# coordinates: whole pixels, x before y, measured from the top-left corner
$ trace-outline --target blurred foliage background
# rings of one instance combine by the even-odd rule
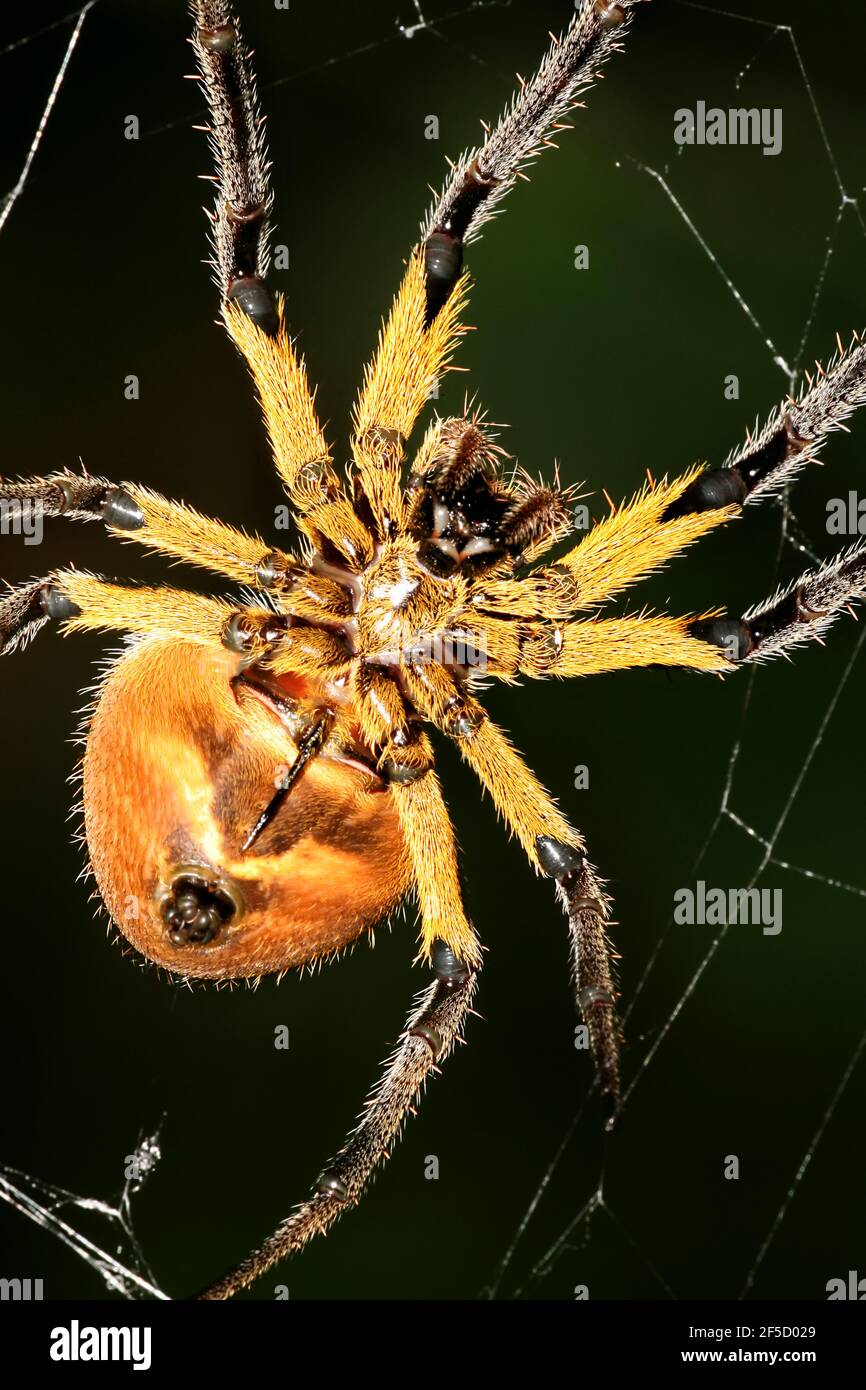
[[[593,1298],[736,1297],[828,1106],[831,1121],[753,1285],[755,1297],[824,1298],[826,1280],[866,1266],[862,1194],[864,1063],[832,1104],[863,1029],[862,709],[866,679],[855,623],[845,620],[826,646],[761,671],[750,685],[651,671],[489,693],[489,706],[585,834],[614,891],[627,1031],[626,1078],[640,1077],[618,1134],[606,1143],[590,1100],[498,1287],[499,1295],[567,1299],[584,1283]],[[458,410],[467,384],[508,431],[505,443],[526,467],[588,483],[595,517],[642,482],[700,458],[719,462],[788,387],[765,336],[789,362],[824,357],[866,317],[866,239],[856,200],[864,182],[861,9],[821,24],[807,0],[750,0],[749,22],[662,0],[648,7],[583,113],[471,253],[473,333],[439,405]],[[117,1193],[137,1138],[161,1125],[162,1163],[134,1203],[136,1232],[163,1288],[187,1296],[248,1251],[302,1195],[343,1136],[420,983],[409,921],[322,974],[229,991],[175,986],[123,956],[94,917],[67,819],[77,713],[106,643],[47,634],[3,666],[4,1126],[0,1160],[84,1195]],[[280,497],[244,370],[213,322],[217,305],[204,257],[207,157],[180,0],[102,0],[91,10],[30,181],[3,234],[3,473],[75,467],[141,482],[268,535]],[[290,246],[291,270],[276,274],[341,451],[352,396],[445,156],[469,145],[570,15],[566,0],[422,0],[422,28],[410,0],[325,5],[248,0],[242,9],[269,120],[279,242]],[[564,926],[548,885],[535,880],[447,748],[442,771],[463,847],[471,915],[489,949],[478,1018],[363,1206],[251,1296],[341,1299],[476,1298],[498,1280],[501,1259],[590,1085],[590,1062],[576,1048]],[[731,748],[741,740],[729,807],[764,837],[783,816],[777,856],[856,892],[773,865],[759,883],[784,889],[784,931],[733,926],[678,1009],[713,939],[710,927],[665,927],[720,810]],[[690,554],[633,599],[683,612],[721,603],[740,610],[805,565],[781,536],[781,510],[764,506]],[[14,183],[69,34],[62,5],[42,3],[2,14],[3,188]],[[70,561],[110,575],[154,580],[162,566],[90,529],[52,522],[40,549],[3,537],[0,575],[13,582]],[[0,1212],[1,1274],[44,1278],[46,1297],[103,1297],[100,1279],[51,1238],[5,1207]],[[675,148],[673,112],[696,103],[783,108],[784,145],[775,159],[754,148]],[[792,504],[811,548],[826,555],[825,502],[863,486],[864,420],[797,487]],[[698,875],[724,888],[748,883],[762,855],[756,838],[723,816]],[[645,163],[658,170],[761,324],[757,331]],[[574,1220],[598,1185],[603,1163],[605,1208],[588,1225]],[[532,1269],[571,1226],[546,1274]],[[290,1026],[290,1052],[273,1049],[276,1025]],[[723,1180],[725,1156],[741,1158],[740,1181]],[[141,400],[124,400],[126,374],[139,375]],[[123,139],[127,115],[139,116],[141,139]],[[428,114],[440,118],[440,141],[424,139]],[[589,766],[589,790],[574,789],[576,765]],[[573,268],[577,245],[589,247],[589,270]],[[437,1155],[440,1179],[425,1180],[425,1157]],[[739,376],[740,399],[723,394],[729,373]]]

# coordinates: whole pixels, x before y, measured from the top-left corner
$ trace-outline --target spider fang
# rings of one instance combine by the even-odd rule
[[[242,845],[242,852],[247,853],[261,834],[273,820],[307,765],[321,749],[327,738],[333,719],[330,711],[324,711],[301,740],[295,760],[279,784],[275,793],[261,814]]]

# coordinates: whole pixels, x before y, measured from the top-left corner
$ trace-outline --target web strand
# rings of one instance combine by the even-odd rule
[[[68,69],[88,14],[98,0],[90,0],[79,12],[62,59],[18,178],[12,189],[7,192],[0,203],[0,232],[2,232],[15,205],[23,193],[61,89],[66,78]],[[7,48],[4,53],[25,45],[30,40],[23,38]],[[57,26],[46,26],[39,34]]]
[[[862,232],[866,231],[858,200],[850,194],[844,182],[801,51],[792,27],[686,0],[676,0],[683,8],[700,10],[715,17],[760,27],[769,31],[747,64],[735,76],[736,89],[777,37],[789,42],[838,195],[795,355],[791,359],[782,352],[670,184],[669,172],[633,158],[628,162],[654,180],[725,287],[731,298],[763,343],[774,365],[784,373],[791,393],[795,388],[845,216],[853,213]],[[730,824],[760,848],[760,860],[747,887],[753,888],[768,868],[776,868],[859,898],[866,898],[866,888],[783,858],[776,847],[863,649],[866,631],[858,639],[814,733],[773,827],[766,835],[734,810],[734,788],[758,672],[749,672],[724,779],[719,806],[691,869],[695,876],[707,860],[723,825]],[[859,1040],[835,1092],[779,1206],[746,1279],[740,1298],[748,1295],[866,1047],[866,1033]],[[582,1231],[588,1237],[595,1216],[603,1211],[619,1226],[599,1181],[597,1188],[510,1295],[517,1298],[547,1276]],[[584,1100],[545,1170],[485,1295],[492,1298],[502,1289],[520,1247],[586,1113]],[[624,1111],[640,1081],[645,1079],[660,1049],[715,960],[730,927],[726,924],[717,932],[646,1051],[622,1097]],[[788,488],[774,500],[782,518],[772,580],[776,584],[786,550],[790,549],[817,561],[792,508]],[[672,916],[663,928],[624,1011],[624,1026],[647,988],[670,938],[674,923]],[[670,1298],[677,1297],[635,1242],[634,1249]]]

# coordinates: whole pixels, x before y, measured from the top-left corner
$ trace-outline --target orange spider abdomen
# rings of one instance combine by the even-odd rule
[[[247,851],[242,846],[298,751],[285,721],[244,685],[236,683],[237,657],[200,643],[149,639],[130,649],[111,669],[91,719],[83,767],[83,793],[86,839],[97,884],[111,916],[126,938],[150,960],[182,974],[223,979],[257,975],[302,964],[341,949],[398,906],[410,883],[395,806],[377,775],[330,744],[305,769],[275,817]],[[184,911],[195,929],[181,924]]]

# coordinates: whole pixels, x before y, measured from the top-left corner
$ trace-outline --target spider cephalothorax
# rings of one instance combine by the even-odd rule
[[[414,451],[408,442],[460,336],[468,285],[463,251],[618,45],[638,1],[581,0],[569,26],[480,148],[459,159],[426,221],[355,404],[348,476],[339,475],[319,424],[305,367],[285,326],[283,302],[268,291],[269,170],[248,56],[227,0],[195,0],[193,43],[211,114],[218,192],[212,217],[214,260],[225,324],[255,381],[276,465],[302,533],[301,553],[291,554],[136,485],[65,473],[0,485],[0,504],[104,523],[111,532],[245,586],[247,598],[223,601],[167,588],[124,588],[71,568],[23,585],[0,602],[0,651],[12,651],[51,618],[67,630],[114,629],[138,638],[108,671],[90,723],[83,768],[85,831],[98,886],[117,926],[146,956],[181,974],[225,979],[283,969],[333,954],[384,917],[412,890],[419,904],[422,956],[435,972],[358,1124],[304,1201],[261,1247],[203,1296],[225,1298],[332,1223],[360,1194],[397,1135],[427,1076],[460,1036],[475,990],[481,950],[462,903],[454,835],[435,770],[428,727],[453,740],[536,871],[553,881],[568,923],[578,1002],[604,1094],[615,1113],[619,1094],[618,1026],[606,928],[611,904],[575,830],[477,700],[480,680],[578,676],[635,666],[666,665],[722,674],[820,637],[866,585],[866,545],[857,545],[745,614],[599,616],[602,606],[696,540],[795,477],[866,395],[866,350],[857,338],[719,467],[653,481],[550,561],[548,552],[567,534],[571,497],[504,468],[504,455],[479,413],[434,421]]]

